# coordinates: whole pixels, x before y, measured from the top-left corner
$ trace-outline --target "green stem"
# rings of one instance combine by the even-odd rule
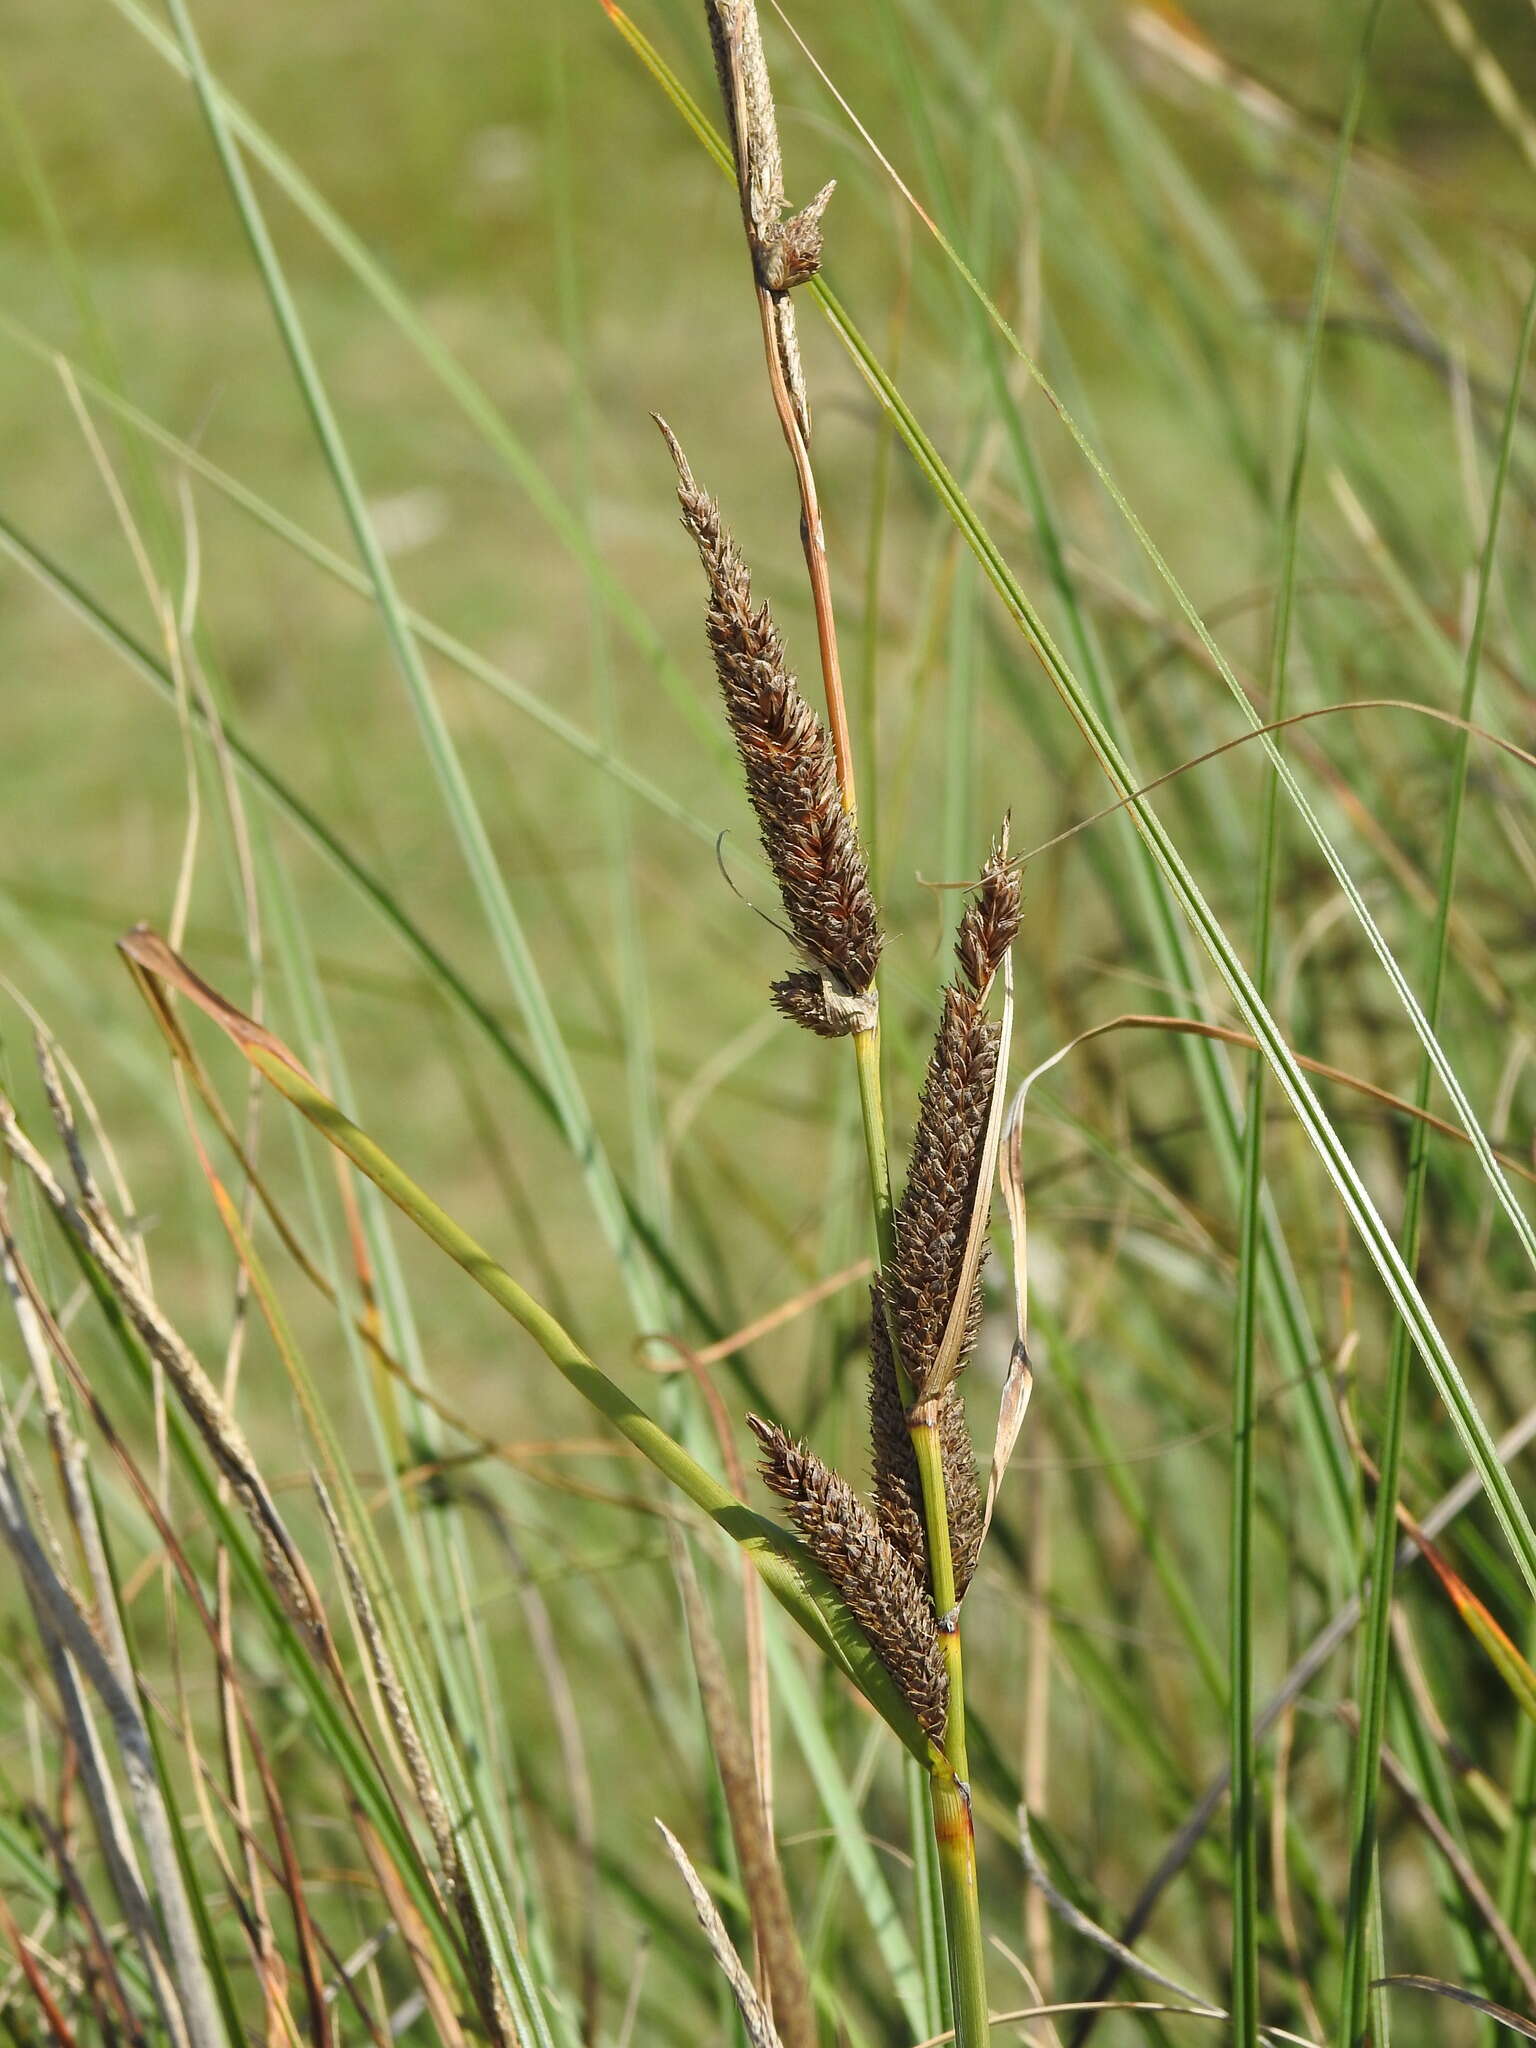
[[[917,1460],[925,1514],[931,1584],[949,1682],[949,1703],[944,1749],[962,1781],[968,1777],[962,1646],[936,1401],[928,1401],[909,1411],[909,1431]]]
[[[893,1251],[894,1205],[884,1116],[881,1071],[880,1029],[878,1019],[868,1030],[856,1033],[853,1038],[862,1120],[876,1233],[878,1265],[882,1271],[889,1264]]]
[[[946,1934],[954,2006],[955,2048],[986,2048],[990,2033],[971,1798],[967,1784],[951,1770],[934,1770],[930,1776],[930,1800],[945,1912]]]

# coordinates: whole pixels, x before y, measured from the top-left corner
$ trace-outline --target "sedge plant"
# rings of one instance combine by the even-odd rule
[[[959,923],[956,959],[923,1089],[906,1192],[895,1201],[881,1080],[878,968],[883,937],[859,838],[855,766],[842,682],[825,535],[812,458],[812,417],[792,294],[819,270],[830,184],[789,217],[774,99],[754,0],[706,0],[706,12],[731,143],[771,399],[794,470],[826,710],[824,724],[801,696],[767,606],[753,607],[749,575],[712,499],[699,488],[673,431],[660,422],[678,470],[680,507],[709,582],[707,637],[767,858],[801,964],[772,987],[781,1014],[818,1036],[852,1043],[878,1262],[872,1293],[869,1403],[873,1448],[874,1508],[775,1423],[751,1418],[764,1451],[762,1473],[812,1552],[863,1622],[935,1747],[929,1782],[956,2030],[962,2048],[988,2040],[989,2026],[965,1721],[961,1605],[978,1561],[984,1520],[974,1452],[957,1384],[980,1330],[984,1216],[994,1163],[1005,1026],[985,1014],[1019,924],[1019,890],[1004,828]]]
[[[602,96],[641,112],[640,72],[586,65],[621,34],[691,134],[672,169],[740,195],[739,302],[700,244],[687,282],[744,331],[755,315],[764,384],[712,348],[737,432],[784,438],[817,647],[802,693],[709,476],[723,453],[627,324],[619,410],[647,437],[642,398],[668,413],[684,530],[704,566],[708,662],[629,593],[631,570],[582,500],[323,193],[327,146],[303,170],[215,70],[197,1],[99,0],[124,37],[195,94],[356,560],[286,510],[284,478],[242,474],[229,409],[130,393],[40,125],[28,179],[83,317],[73,342],[33,312],[25,261],[0,335],[21,378],[58,379],[153,600],[148,636],[93,563],[54,553],[25,438],[0,513],[7,571],[180,716],[191,816],[168,942],[132,931],[122,946],[174,1060],[194,1142],[161,1133],[169,1092],[131,1025],[111,1048],[148,1072],[137,1121],[99,1120],[57,1043],[4,1044],[0,1541],[10,1567],[16,1683],[2,1730],[0,2016],[17,2039],[186,2043],[425,2040],[561,2048],[742,2037],[763,2048],[981,2039],[1014,2023],[1045,2043],[1193,2038],[1404,2043],[1519,2033],[1535,2011],[1529,1407],[1529,253],[1508,193],[1448,228],[1435,177],[1379,141],[1405,15],[1372,0],[1340,12],[1357,54],[1337,138],[1241,69],[1231,10],[1116,9],[1110,37],[1068,0],[950,10],[902,0],[763,25],[795,38],[912,240],[858,237],[866,192],[788,205],[756,10],[739,0],[614,1],[512,29],[567,74],[601,148],[639,151]],[[406,564],[357,392],[285,267],[290,205],[525,501],[524,565],[546,544],[581,578],[595,674],[637,665],[652,734],[606,698],[600,731],[450,630],[431,552]],[[678,918],[645,966],[633,893],[614,889],[624,974],[605,986],[579,870],[580,800],[538,817],[462,744],[453,671],[627,808],[669,888],[680,864],[644,837],[672,832],[697,885],[716,833],[665,720],[677,714],[708,764],[711,793],[734,750],[794,956],[738,1041],[715,1030],[737,995],[717,947],[656,1043],[631,1009],[697,941]],[[416,725],[390,717],[367,665],[371,771],[401,829],[365,858],[356,821],[221,666],[226,518],[382,628]],[[1033,1216],[1033,1331],[1049,1361],[1028,1519],[989,1515],[964,1414],[995,1156],[1012,1224]],[[825,322],[869,397],[878,436],[857,675],[846,711],[821,492],[845,489],[814,437],[796,316]],[[908,905],[869,855],[917,819],[911,778],[942,696],[946,771],[924,806],[947,878],[973,873],[938,1014],[906,970]],[[555,1369],[532,1443],[504,1441],[501,1387],[472,1417],[456,1395],[467,1289],[406,1278],[423,1233]],[[470,1156],[430,1079],[460,1089],[514,1207],[506,1267],[396,1163],[423,1150],[407,1104],[431,1104],[434,1179]],[[1435,0],[1422,25],[1511,139],[1529,135],[1502,27]],[[0,916],[73,1045],[93,979],[49,974],[65,910],[13,859]],[[632,193],[550,152],[563,269],[581,269],[583,189],[601,193],[604,291],[627,292],[614,234]],[[1050,1034],[1002,1119],[1018,845],[1030,848],[1030,1035]],[[633,527],[691,636],[695,584],[664,515],[654,441]],[[456,899],[390,858],[420,833],[418,776],[465,862]],[[246,1059],[247,1116],[230,1115],[182,1020],[199,1008]],[[443,1017],[443,1073],[405,1023],[365,1049],[331,1002]],[[221,831],[250,971],[236,1009],[208,875]],[[857,265],[899,257],[887,342],[853,324]],[[407,977],[353,987],[334,929],[400,946]],[[1244,961],[1254,814],[1244,775],[1264,775],[1260,943]],[[622,1038],[632,1148],[615,1147],[599,1064]],[[379,1067],[391,1092],[390,1150],[353,1118]],[[925,324],[944,293],[943,396],[922,390]],[[506,836],[551,849],[550,886],[503,865]],[[584,376],[581,314],[563,279],[562,362]],[[495,519],[462,519],[519,603]],[[868,1484],[844,1426],[849,1384],[867,1409]],[[156,899],[125,865],[112,931]],[[919,573],[881,594],[883,535]],[[527,273],[486,292],[500,337]],[[347,686],[307,617],[303,659]],[[558,1439],[556,1414],[586,1402],[591,1437]],[[549,1203],[515,1205],[520,1177],[546,1175]]]

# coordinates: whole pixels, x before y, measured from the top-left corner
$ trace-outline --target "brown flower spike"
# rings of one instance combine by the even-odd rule
[[[852,1487],[779,1426],[749,1414],[749,1424],[764,1450],[760,1468],[765,1483],[786,1505],[793,1524],[864,1630],[925,1732],[936,1741],[942,1740],[948,1707],[948,1680],[929,1594],[913,1565],[890,1541]]]
[[[871,989],[883,941],[857,832],[840,801],[831,739],[825,727],[801,694],[766,604],[753,607],[750,575],[713,499],[698,487],[671,429],[657,420],[677,465],[683,524],[693,537],[708,579],[707,638],[766,854],[778,885],[791,933],[809,965],[774,984],[773,999],[782,1013],[823,1036],[843,1036],[873,1021]]]
[[[918,1464],[895,1372],[880,1285],[877,1281],[871,1289],[870,1363],[868,1398],[871,1431],[873,1507],[882,1531],[927,1583],[929,1566]],[[981,1545],[983,1509],[975,1456],[959,1388],[952,1383],[938,1398],[938,1421],[957,1602],[963,1599],[972,1579]]]
[[[959,970],[945,991],[941,1022],[925,1078],[906,1187],[895,1215],[893,1253],[885,1280],[902,1364],[917,1401],[944,1391],[935,1381],[939,1353],[961,1278],[983,1154],[997,1062],[998,1030],[985,1016],[986,997],[1018,928],[1019,879],[1001,843],[993,849],[963,915],[954,948]],[[962,1368],[974,1346],[981,1313],[980,1278],[972,1286],[956,1372]]]

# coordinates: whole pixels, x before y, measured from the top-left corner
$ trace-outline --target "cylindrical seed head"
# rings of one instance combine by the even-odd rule
[[[924,1082],[905,1189],[893,1222],[893,1251],[886,1278],[902,1364],[918,1400],[936,1391],[932,1378],[963,1270],[995,1079],[999,1032],[985,1017],[985,999],[1016,932],[1019,918],[1018,872],[1007,859],[1005,838],[994,848],[962,916],[956,942],[957,974],[945,990],[940,1024]],[[962,1367],[975,1343],[982,1307],[979,1277],[972,1286],[960,1356]]]
[[[706,630],[724,703],[767,857],[779,888],[790,932],[810,965],[775,984],[774,1000],[783,1013],[825,1036],[845,1036],[870,1022],[868,997],[883,941],[856,828],[840,802],[831,736],[800,692],[767,606],[753,607],[749,573],[711,498],[697,486],[676,439],[659,420],[677,466],[683,523],[694,539],[710,586]]]
[[[868,1393],[872,1454],[872,1491],[875,1516],[888,1539],[927,1583],[930,1570],[926,1533],[926,1518],[917,1459],[896,1375],[879,1281],[871,1289],[870,1364]],[[973,1575],[981,1543],[982,1507],[976,1464],[959,1387],[952,1383],[938,1398],[938,1419],[951,1553],[957,1600],[963,1599]]]
[[[785,1503],[792,1523],[861,1626],[925,1732],[936,1741],[942,1740],[948,1705],[948,1681],[931,1599],[909,1561],[891,1543],[852,1487],[780,1427],[754,1415],[747,1418],[764,1451],[760,1469],[766,1485]]]

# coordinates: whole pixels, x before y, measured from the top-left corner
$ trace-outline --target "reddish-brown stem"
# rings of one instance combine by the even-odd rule
[[[779,339],[775,293],[764,285],[758,271],[758,239],[751,206],[747,144],[749,127],[741,64],[730,65],[731,126],[733,131],[740,198],[762,330],[769,382],[774,404],[795,470],[801,503],[801,533],[815,615],[829,729],[832,738],[841,804],[847,815],[856,813],[856,797],[852,748],[842,681],[823,524],[808,443],[788,384]]]
[[[775,408],[794,465],[801,503],[801,536],[813,602],[828,719],[843,810],[852,816],[856,809],[854,765],[842,680],[823,524],[811,457],[790,393],[779,352],[774,295],[758,282],[756,286],[770,384]]]

